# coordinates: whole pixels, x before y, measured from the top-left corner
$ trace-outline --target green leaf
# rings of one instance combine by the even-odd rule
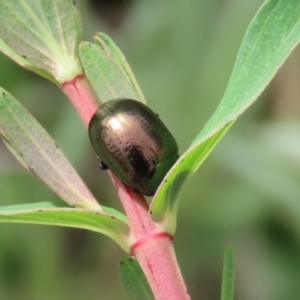
[[[125,78],[126,76],[129,80],[132,86],[137,94],[137,100],[142,101],[140,102],[146,103],[145,97],[144,96],[131,69],[128,63],[120,49],[117,46],[109,36],[103,33],[98,33],[94,36],[94,40],[97,45],[99,45],[116,65],[120,72],[124,72]]]
[[[232,245],[226,245],[224,254],[223,265],[222,285],[221,292],[221,300],[233,300],[234,294],[234,263],[233,250],[231,246]]]
[[[58,148],[54,141],[35,119],[22,107],[20,103],[4,90],[0,87],[0,135],[8,147],[22,164],[35,175],[44,182],[56,193],[70,205],[88,208],[102,209],[62,152]]]
[[[81,39],[81,23],[79,14],[73,0],[54,0],[50,1],[46,0],[38,0],[34,1],[26,0],[0,0],[0,37],[9,47],[0,42],[0,50],[22,65],[50,79],[54,78],[58,83],[62,83],[73,78],[82,73],[81,67],[78,55],[78,46]]]
[[[172,234],[174,234],[176,230],[176,216],[179,204],[178,195],[184,183],[191,175],[195,173],[198,168],[207,157],[234,122],[228,124],[210,138],[197,146],[191,149],[179,158],[179,160],[166,176],[159,188],[150,206],[150,212],[154,221],[161,223],[164,228],[162,230],[166,231]]]
[[[0,52],[1,52],[7,56],[12,60],[14,61],[19,65],[40,75],[46,78],[54,83],[56,83],[56,81],[54,77],[49,73],[46,71],[36,67],[32,64],[26,59],[19,55],[12,49],[1,39],[0,40]]]
[[[68,207],[64,207],[60,204],[45,202],[42,203],[38,203],[21,205],[15,205],[3,207],[0,207],[0,222],[25,223],[31,224],[54,225],[86,229],[104,234],[116,241],[127,253],[130,249],[128,241],[130,232],[128,224],[112,215],[95,210],[77,209]]]
[[[123,222],[128,223],[128,219],[127,216],[122,213],[118,211],[113,208],[109,207],[101,206],[103,208],[103,212],[117,218],[118,219],[122,220]]]
[[[130,98],[144,102],[146,102],[127,63],[121,52],[109,37],[104,34],[98,34],[95,38],[97,44],[94,44],[86,42],[81,43],[79,50],[81,61],[86,75],[100,102],[102,103],[115,98]]]
[[[132,257],[127,255],[122,257],[121,262],[120,260],[119,270],[122,282],[127,292],[131,299],[142,300],[153,300],[154,298],[151,290],[144,274],[137,261]]]
[[[271,0],[264,3],[250,24],[241,45],[231,77],[222,100],[219,106],[203,130],[191,145],[191,148],[211,136],[212,132],[216,132],[226,124],[234,119],[246,110],[258,97],[274,76],[279,68],[299,42],[300,38],[300,4],[299,0]]]
[[[221,102],[213,115],[187,151],[182,156],[166,177],[168,184],[173,185],[170,188],[163,182],[154,199],[151,208],[153,219],[166,225],[163,226],[170,228],[171,234],[175,229],[177,208],[179,204],[176,198],[180,188],[188,177],[189,174],[195,171],[214,148],[236,118],[246,110],[257,98],[273,77],[290,53],[300,41],[300,4],[299,0],[269,0],[264,3],[250,24],[248,28],[240,48],[233,71],[226,90]],[[186,167],[181,166],[183,160]],[[172,220],[168,222],[162,222],[167,219]],[[201,158],[194,158],[198,156]]]

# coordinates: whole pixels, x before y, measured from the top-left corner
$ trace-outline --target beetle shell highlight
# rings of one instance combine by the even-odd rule
[[[138,101],[130,99],[114,99],[104,103],[93,116],[89,124],[89,136],[93,147],[103,163],[124,183],[134,188],[138,191],[147,196],[152,196],[155,192],[166,174],[178,158],[178,147],[175,139],[160,119],[150,108]]]

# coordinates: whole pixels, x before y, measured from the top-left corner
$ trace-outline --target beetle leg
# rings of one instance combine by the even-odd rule
[[[108,167],[105,163],[101,161],[99,165],[100,169],[103,170],[107,170],[108,168]]]

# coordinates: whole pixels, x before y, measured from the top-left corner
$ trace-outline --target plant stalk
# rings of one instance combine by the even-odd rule
[[[131,235],[132,242],[131,253],[138,261],[146,277],[153,292],[155,299],[160,300],[188,300],[190,299],[176,259],[173,243],[173,237],[166,233],[159,231],[159,227],[153,221],[149,213],[149,207],[143,195],[132,192],[131,188],[122,183],[113,173],[109,172],[111,178],[130,223]],[[88,127],[89,122],[94,113],[98,109],[98,104],[84,75],[80,75],[70,81],[66,82],[61,85],[63,92],[67,95],[78,112],[86,127]]]
[[[152,238],[147,239],[147,243],[143,243],[138,247],[134,247],[133,254],[137,259],[148,281],[156,300],[189,300],[190,298],[177,261],[174,249],[173,238],[165,234],[161,233],[161,234],[152,235]]]
[[[85,126],[88,128],[89,121],[99,106],[95,98],[87,80],[84,75],[77,75],[73,80],[65,82],[60,86],[62,90],[68,97],[79,114]]]

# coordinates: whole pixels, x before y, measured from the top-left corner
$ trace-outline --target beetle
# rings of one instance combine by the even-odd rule
[[[89,135],[91,143],[95,151],[101,160],[100,166],[104,169],[109,169],[124,183],[132,187],[133,190],[141,193],[147,196],[153,196],[164,177],[177,160],[179,156],[177,142],[157,114],[156,114],[147,106],[136,100],[119,98],[110,100],[101,105],[89,122]]]

